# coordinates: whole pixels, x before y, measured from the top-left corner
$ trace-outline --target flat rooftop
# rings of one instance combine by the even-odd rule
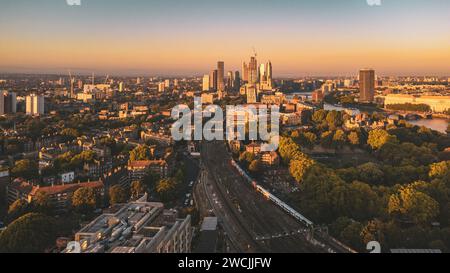
[[[217,230],[218,218],[216,217],[205,217],[203,220],[202,226],[201,227],[201,231],[213,231]]]
[[[78,233],[85,233],[94,234],[113,225],[118,222],[125,221],[130,226],[134,226],[141,220],[149,213],[157,211],[164,208],[162,203],[146,202],[135,202],[129,204],[116,207],[109,213],[102,214],[89,224],[80,230]]]

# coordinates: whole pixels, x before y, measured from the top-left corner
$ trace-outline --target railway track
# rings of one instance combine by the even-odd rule
[[[306,240],[306,235],[299,232],[306,228],[270,202],[266,200],[258,193],[235,172],[229,164],[229,156],[222,141],[213,143],[205,143],[202,147],[202,151],[208,170],[213,176],[213,180],[217,188],[220,189],[221,197],[227,204],[227,209],[237,218],[241,228],[251,235],[254,241],[263,252],[324,252],[323,250],[312,245]],[[256,238],[267,238],[258,240]]]

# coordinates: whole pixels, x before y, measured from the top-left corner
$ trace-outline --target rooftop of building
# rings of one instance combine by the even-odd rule
[[[173,210],[165,210],[163,203],[149,202],[132,202],[127,204],[118,205],[111,208],[84,227],[76,234],[76,239],[81,241],[87,242],[84,252],[99,252],[128,253],[141,252],[143,247],[147,247],[173,235],[184,222],[190,220],[189,216],[184,219],[177,219],[178,212]]]
[[[158,165],[162,166],[167,165],[167,162],[164,160],[143,160],[141,161],[130,161],[128,165],[131,168],[146,168],[152,165]]]
[[[73,192],[82,187],[99,188],[103,187],[104,185],[102,181],[85,182],[81,183],[76,183],[60,185],[49,186],[43,187],[34,185],[28,181],[22,178],[16,178],[9,186],[10,189],[18,191],[23,194],[30,195],[34,196],[40,192],[42,192],[48,195],[52,195],[56,194],[69,192]]]
[[[217,228],[218,222],[218,218],[216,217],[205,217],[202,224],[201,229],[203,231],[209,230],[209,231],[218,229]]]

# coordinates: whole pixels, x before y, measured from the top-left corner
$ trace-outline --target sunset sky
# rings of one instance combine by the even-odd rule
[[[66,73],[68,68],[77,73],[102,73],[132,75],[201,75],[210,71],[218,60],[225,60],[226,70],[239,70],[243,60],[247,61],[255,47],[258,53],[258,61],[272,60],[275,77],[291,76],[354,75],[359,68],[372,67],[381,75],[450,75],[450,0],[383,0],[380,7],[371,7],[363,0],[98,0],[83,0],[80,7],[68,6],[65,0],[0,0],[0,72],[53,73]]]

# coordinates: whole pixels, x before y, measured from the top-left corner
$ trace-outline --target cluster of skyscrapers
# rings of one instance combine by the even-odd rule
[[[258,68],[258,64],[256,56],[252,56],[249,63],[244,62],[242,66],[243,80],[245,82],[248,84],[257,85],[259,82],[259,90],[273,90],[272,65],[270,61],[265,64],[261,64]]]
[[[249,103],[254,103],[257,101],[257,97],[260,91],[273,91],[273,82],[272,65],[270,61],[264,64],[258,65],[256,55],[251,57],[249,63],[243,62],[242,67],[242,75],[237,71],[228,71],[227,76],[225,80],[225,67],[224,62],[220,61],[217,64],[217,69],[212,70],[209,75],[204,75],[202,85],[203,83],[203,91],[216,91],[220,97],[227,91],[235,93],[239,92],[243,95],[247,95]]]
[[[235,92],[235,91],[239,90],[241,79],[240,74],[237,70],[236,72],[230,71],[227,73],[227,77],[225,80],[225,64],[222,60],[217,63],[217,69],[212,70],[209,75],[204,75],[203,80],[203,91],[216,91],[220,93],[227,91]]]

